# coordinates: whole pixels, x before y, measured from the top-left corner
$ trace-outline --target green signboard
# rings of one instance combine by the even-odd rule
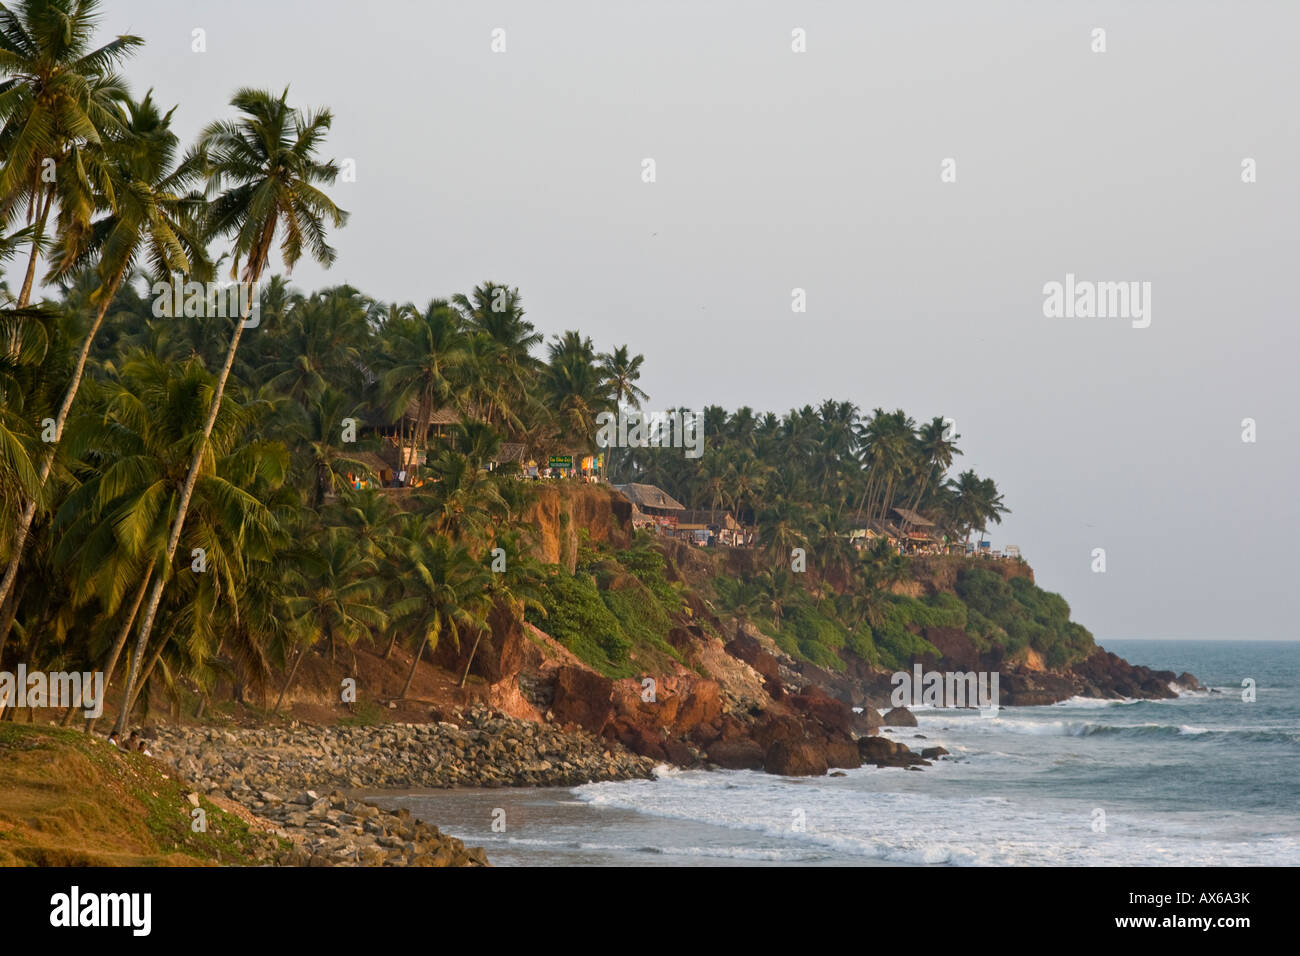
[[[571,456],[550,456],[548,460],[548,467],[555,469],[573,469],[573,457]]]

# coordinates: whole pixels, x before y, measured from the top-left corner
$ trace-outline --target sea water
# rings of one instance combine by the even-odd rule
[[[921,771],[866,767],[836,777],[786,778],[751,771],[687,771],[660,766],[655,779],[591,784],[578,787],[426,792],[384,796],[382,803],[403,807],[472,845],[482,845],[495,865],[1227,865],[1300,865],[1300,645],[1294,642],[1110,641],[1105,647],[1135,664],[1192,674],[1217,693],[1196,693],[1165,701],[1072,699],[1052,706],[1004,708],[996,718],[981,718],[976,711],[919,710],[917,728],[885,728],[886,735],[917,749],[942,745],[952,754]],[[1243,680],[1253,682],[1254,701],[1244,700]]]

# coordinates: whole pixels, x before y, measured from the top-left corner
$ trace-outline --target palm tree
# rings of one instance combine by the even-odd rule
[[[765,553],[766,558],[775,566],[790,568],[793,548],[807,548],[807,538],[801,529],[807,525],[806,518],[797,502],[788,496],[781,496],[758,516],[759,533],[758,543]]]
[[[3,307],[0,311],[0,529],[0,557],[16,554],[14,538],[7,530],[17,525],[25,503],[38,499],[39,477],[36,462],[42,453],[33,424],[43,417],[48,389],[40,387],[47,382],[57,381],[57,371],[63,367],[63,352],[54,314],[47,309]],[[17,611],[18,592],[12,589],[0,604],[0,656]]]
[[[36,454],[29,416],[22,414],[26,399],[26,369],[42,365],[49,351],[51,334],[48,326],[53,316],[48,310],[36,308],[5,308],[0,311],[0,513],[7,528],[16,522],[17,515],[13,513],[20,501],[36,498],[39,488]]]
[[[144,352],[126,357],[113,381],[88,383],[89,405],[70,421],[66,441],[76,483],[54,516],[53,527],[58,534],[55,557],[76,592],[97,600],[108,618],[122,611],[103,670],[110,683],[151,577],[159,573],[172,507],[187,470],[190,442],[205,414],[203,399],[211,389],[211,377],[196,359],[177,366]],[[187,525],[186,549],[203,548],[209,568],[205,575],[186,575],[221,590],[227,600],[238,600],[244,563],[257,557],[274,522],[266,507],[247,490],[262,481],[274,485],[284,478],[284,449],[244,438],[253,409],[228,402],[214,432],[215,470],[202,478],[195,491],[194,519]],[[200,614],[190,614],[191,633],[204,634],[211,623]],[[183,600],[174,603],[184,609],[196,594],[192,580]],[[218,595],[210,590],[200,596],[214,602]]]
[[[370,466],[359,459],[351,456],[341,442],[343,421],[356,415],[359,407],[343,393],[325,385],[325,391],[303,411],[297,428],[287,429],[296,440],[296,446],[301,450],[308,473],[304,477],[311,489],[307,499],[312,509],[319,509],[326,497],[348,487],[346,473],[358,474],[370,471]]]
[[[968,544],[971,533],[978,531],[983,535],[989,521],[1000,524],[1002,515],[1010,512],[1003,503],[1003,498],[992,479],[980,479],[972,469],[961,473],[956,480],[950,480],[948,486],[952,499],[952,512],[957,531],[963,532]]]
[[[430,301],[423,313],[400,314],[389,319],[384,328],[384,367],[379,381],[390,416],[402,417],[413,401],[416,405],[414,429],[417,448],[427,447],[431,419],[434,412],[446,406],[464,402],[463,371],[469,360],[468,333],[463,316],[445,298]]]
[[[601,372],[611,391],[610,398],[618,408],[627,407],[639,409],[648,395],[634,383],[639,380],[644,359],[643,355],[630,356],[629,346],[624,345],[616,348],[610,353],[602,353],[599,358]]]
[[[361,394],[365,385],[363,356],[370,344],[364,301],[352,287],[340,286],[300,299],[286,314],[275,336],[259,336],[265,342],[248,376],[264,382],[271,388],[305,406],[319,399],[327,388],[334,387],[353,395]],[[261,319],[268,320],[264,311]]]
[[[322,636],[328,642],[331,659],[335,658],[335,641],[341,639],[350,647],[360,639],[370,635],[372,627],[384,627],[389,617],[374,604],[382,584],[376,576],[377,566],[373,559],[357,549],[352,535],[341,528],[328,528],[319,544],[319,552],[303,592],[287,599],[286,606],[293,619],[303,624],[302,631]],[[272,712],[277,714],[309,647],[304,645],[299,648]]]
[[[640,410],[642,401],[648,399],[649,395],[635,384],[640,378],[644,356],[640,354],[631,357],[629,347],[624,345],[615,348],[612,353],[604,353],[599,356],[600,372],[611,391],[610,398],[616,411],[620,411],[625,407]],[[605,450],[602,472],[602,477],[607,470],[613,455],[613,448]]]
[[[955,440],[961,435],[953,435],[951,439],[947,437],[948,433],[948,423],[943,417],[933,417],[931,421],[921,427],[917,434],[917,450],[921,476],[921,480],[910,507],[915,511],[920,505],[932,482],[942,477],[950,466],[954,457],[963,453],[956,447]]]
[[[482,470],[476,462],[465,454],[450,449],[446,449],[429,464],[429,470],[434,480],[430,489],[419,496],[420,506],[434,533],[458,542],[476,542],[484,538],[487,528],[496,520],[504,517],[509,507],[500,493],[497,481]]]
[[[766,470],[764,465],[752,452],[742,449],[736,456],[729,476],[732,498],[737,520],[743,522],[743,509],[748,507],[751,512],[758,509],[763,499]]]
[[[978,517],[978,529],[982,536],[985,532],[989,521],[1000,525],[1003,514],[1010,513],[1003,503],[1003,496],[998,492],[994,481],[990,478],[985,478],[980,480],[975,502],[975,511]]]
[[[482,375],[477,384],[475,402],[486,422],[523,430],[514,405],[525,398],[539,365],[530,352],[544,339],[525,318],[518,290],[496,283],[488,282],[474,288],[470,295],[456,294],[451,301],[462,313],[475,335],[475,363]]]
[[[731,508],[736,503],[731,490],[734,471],[729,466],[721,450],[713,449],[706,453],[699,463],[699,472],[695,480],[695,489],[692,496],[692,504],[697,507],[708,507],[716,511],[725,506]]]
[[[304,114],[287,105],[288,89],[278,98],[264,90],[240,89],[230,102],[243,115],[237,120],[214,123],[202,133],[200,145],[209,175],[209,189],[218,193],[209,205],[207,225],[213,235],[234,237],[232,279],[238,276],[243,262],[243,281],[255,286],[269,261],[277,230],[283,230],[281,253],[289,272],[306,250],[325,267],[333,263],[336,251],[325,242],[326,220],[337,228],[345,224],[347,215],[317,188],[317,183],[333,184],[339,172],[337,164],[320,162],[315,155],[333,121],[328,109]],[[208,444],[247,317],[247,310],[236,325],[218,378],[202,435],[197,443],[169,536],[165,567],[152,584],[137,642],[137,659],[147,643],[200,471],[210,459]],[[128,676],[128,695],[134,676]]]
[[[548,346],[549,361],[543,372],[542,387],[564,433],[569,438],[588,447],[593,446],[596,429],[596,414],[609,409],[611,402],[609,385],[599,364],[590,339],[574,331],[569,331],[557,338]]]
[[[468,631],[479,631],[487,627],[488,591],[491,573],[484,564],[475,560],[463,545],[454,545],[443,536],[421,536],[410,545],[405,555],[404,582],[407,596],[390,607],[392,618],[419,639],[409,673],[399,696],[404,698],[408,693],[425,648],[431,644],[436,646],[445,633],[458,649],[460,633]]]
[[[885,517],[893,503],[894,488],[897,482],[905,477],[913,459],[915,423],[901,408],[889,414],[880,408],[875,408],[871,419],[858,429],[860,444],[868,463],[868,480],[858,507],[860,512],[865,504],[868,516],[881,518]],[[879,493],[879,508],[874,505],[875,495]]]
[[[7,78],[0,85],[0,185],[0,219],[8,223],[21,203],[26,205],[31,253],[17,302],[19,308],[28,305],[51,211],[57,195],[64,230],[74,251],[81,233],[88,228],[96,192],[107,189],[103,167],[103,136],[121,126],[118,105],[126,90],[111,70],[143,42],[138,36],[123,35],[96,49],[90,45],[98,18],[99,0],[20,0],[13,9],[0,4],[0,74]],[[57,173],[49,176],[49,160]]]
[[[489,598],[494,607],[503,607],[512,615],[521,621],[526,610],[534,610],[543,618],[547,617],[547,612],[542,602],[541,585],[542,578],[538,562],[529,555],[519,532],[511,530],[502,532],[492,543],[495,549],[499,548],[505,560],[504,570],[491,572],[488,587]],[[459,683],[460,688],[465,686],[481,640],[487,628],[481,628],[477,632]]]
[[[0,607],[12,589],[28,533],[38,506],[39,494],[50,475],[61,434],[79,388],[94,339],[124,278],[143,260],[157,277],[174,271],[207,275],[206,253],[193,221],[203,197],[186,189],[199,178],[199,159],[193,152],[176,163],[178,139],[169,127],[173,110],[162,114],[147,93],[143,101],[129,104],[129,119],[120,139],[112,144],[113,161],[108,166],[114,185],[115,202],[108,215],[94,225],[82,256],[97,253],[99,285],[90,298],[97,311],[83,341],[54,423],[54,441],[48,443],[41,457],[35,495],[30,496],[19,520],[9,561],[0,586]]]
[[[788,567],[780,566],[765,570],[758,576],[758,607],[770,614],[777,629],[781,628],[786,607],[793,599],[796,589],[792,573]]]

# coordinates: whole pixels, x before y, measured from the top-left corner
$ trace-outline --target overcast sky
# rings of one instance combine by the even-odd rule
[[[491,280],[519,286],[529,318],[547,335],[578,327],[602,349],[625,343],[644,355],[649,408],[713,403],[781,411],[828,397],[956,419],[965,466],[994,477],[1014,512],[992,535],[995,546],[1019,544],[1043,586],[1062,593],[1099,640],[1122,637],[1296,638],[1296,564],[1300,551],[1297,288],[1300,153],[1295,98],[1300,86],[1300,5],[1292,3],[678,3],[475,3],[116,0],[105,7],[104,30],[141,34],[148,43],[125,70],[137,93],[152,85],[187,139],[225,107],[236,86],[290,87],[296,104],[331,107],[336,119],[327,154],[355,159],[358,179],[332,191],[353,218],[335,238],[340,261],[327,273],[304,264],[293,278],[304,290],[344,280],[381,299],[423,302]],[[1069,273],[1085,280],[1151,282],[1151,326],[1139,329],[1123,318],[1044,318],[1043,285]],[[806,289],[808,313],[791,313],[793,288]],[[1242,183],[1242,159],[1256,160],[1258,182]],[[1257,420],[1257,442],[1241,441],[1245,417]],[[1106,549],[1106,573],[1092,572],[1093,548]],[[940,182],[944,159],[956,160],[956,183]],[[206,30],[206,53],[191,52],[193,29]],[[657,182],[642,182],[642,159],[655,159]],[[806,30],[806,53],[792,52],[793,29]],[[491,52],[493,29],[505,30],[505,53]],[[1093,53],[1095,28],[1105,29],[1106,52]]]

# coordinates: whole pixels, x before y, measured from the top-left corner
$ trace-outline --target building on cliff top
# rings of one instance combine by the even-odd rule
[[[660,533],[673,534],[677,527],[680,513],[686,510],[681,504],[657,486],[636,483],[611,486],[632,504],[632,521],[634,530],[642,528],[652,528]]]
[[[677,536],[692,543],[707,545],[720,544],[735,547],[747,546],[752,543],[753,534],[751,529],[746,529],[730,512],[720,509],[685,509],[678,514],[677,529]]]

